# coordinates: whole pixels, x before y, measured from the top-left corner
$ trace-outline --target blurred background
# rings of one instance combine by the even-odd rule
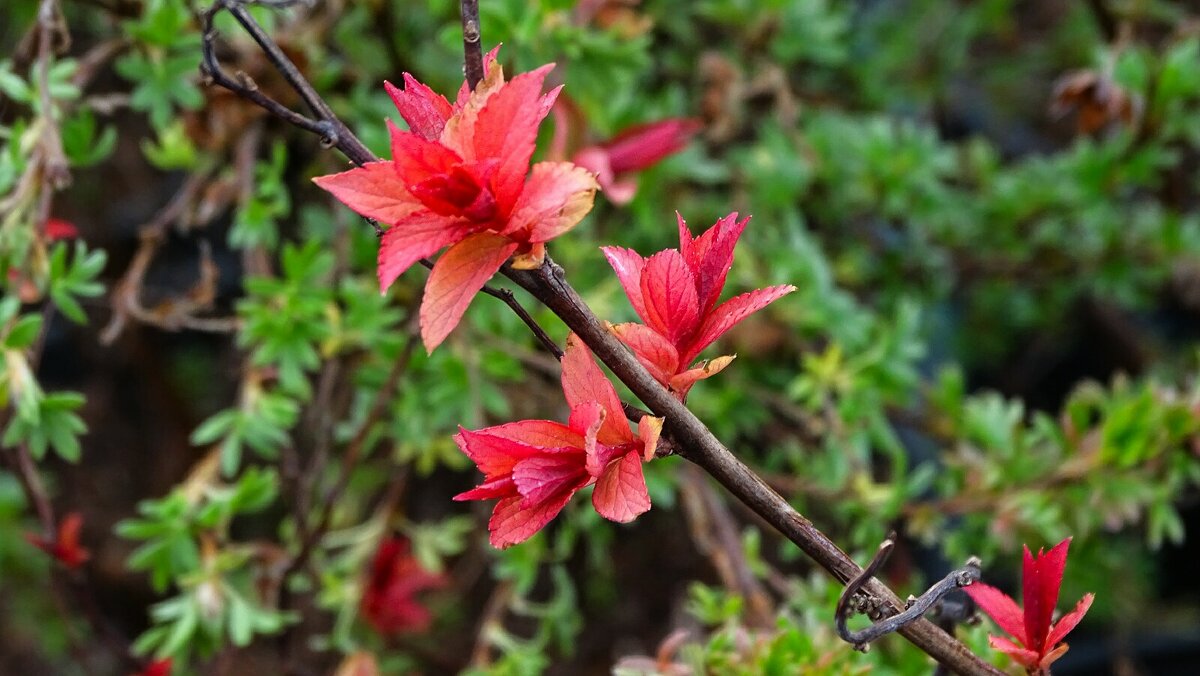
[[[374,276],[377,241],[370,227],[309,182],[348,165],[314,137],[201,80],[201,3],[184,0],[7,0],[0,9],[0,273],[5,274],[0,491],[0,672],[15,674],[133,674],[169,658],[173,674],[323,673],[682,674],[931,673],[928,658],[895,636],[857,654],[832,631],[838,587],[791,546],[679,457],[646,465],[654,509],[627,527],[603,521],[580,498],[531,542],[499,553],[486,545],[487,505],[450,501],[479,477],[450,439],[454,431],[528,418],[566,419],[555,363],[502,303],[480,296],[447,344],[429,357],[411,338],[412,316],[427,274],[414,268],[381,298]],[[1092,591],[1097,599],[1054,674],[1189,674],[1199,665],[1200,399],[1197,383],[1200,324],[1200,3],[1151,0],[694,0],[481,0],[482,40],[511,74],[556,61],[549,83],[567,85],[542,130],[538,157],[609,162],[614,174],[590,216],[549,250],[600,317],[618,323],[635,317],[598,247],[616,243],[646,254],[677,245],[676,210],[698,232],[731,211],[752,215],[725,293],[790,282],[799,290],[746,321],[706,355],[738,354],[729,370],[696,386],[687,403],[728,446],[860,562],[895,528],[901,539],[884,578],[902,595],[918,592],[972,555],[983,557],[984,579],[1019,598],[1021,553],[1073,537],[1059,608]],[[399,120],[381,84],[406,72],[451,97],[462,81],[458,2],[320,0],[276,10],[257,6],[253,14],[342,118],[377,154],[387,156],[385,117]],[[243,71],[262,91],[299,110],[301,105],[246,33],[222,13],[216,51],[228,72]],[[988,619],[951,628],[981,656],[1016,673],[987,643]],[[72,562],[56,529],[76,512],[87,560]],[[51,520],[28,499],[29,465],[44,483]],[[517,295],[561,344],[566,332],[546,310]],[[646,133],[666,129],[673,140],[650,153]]]

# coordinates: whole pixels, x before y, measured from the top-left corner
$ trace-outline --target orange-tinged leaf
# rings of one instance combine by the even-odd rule
[[[458,324],[474,296],[516,250],[517,244],[507,238],[490,233],[477,233],[457,243],[438,259],[427,282],[420,312],[420,326],[422,338],[428,352],[432,352]]]
[[[385,232],[380,241],[377,271],[381,293],[385,292],[398,277],[416,262],[435,253],[445,247],[458,242],[471,234],[473,226],[468,222],[439,215],[424,209],[399,221]]]
[[[605,417],[598,433],[598,440],[604,444],[614,445],[633,441],[633,435],[625,420],[621,401],[611,383],[595,362],[590,350],[576,335],[570,334],[562,362],[561,384],[568,404],[573,410],[576,406],[590,402],[597,402],[604,409]]]
[[[568,231],[581,221],[593,207],[595,191],[598,187],[594,176],[587,170],[568,162],[543,162],[535,165],[513,209],[506,232],[513,233],[524,232],[530,242],[546,242]]]
[[[361,215],[389,224],[395,223],[424,208],[418,200],[410,194],[397,174],[392,161],[371,162],[341,173],[312,178],[315,184],[333,194],[335,198]]]
[[[594,507],[600,515],[612,521],[624,523],[629,522],[650,509],[651,503],[646,487],[642,467],[642,460],[638,453],[632,452],[609,464],[596,483],[592,498]]]

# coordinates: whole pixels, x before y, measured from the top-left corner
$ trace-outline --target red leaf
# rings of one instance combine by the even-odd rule
[[[649,326],[678,346],[681,339],[693,331],[700,315],[694,278],[679,251],[668,249],[655,254],[647,259],[641,277],[641,294],[645,307],[644,319]]]
[[[564,492],[572,494],[584,486],[590,479],[584,467],[584,453],[575,452],[550,455],[541,455],[520,461],[513,470],[513,480],[520,494],[523,498],[522,506],[528,508],[547,501],[553,501],[560,494]]]
[[[513,209],[505,233],[534,243],[546,242],[570,230],[592,209],[597,184],[592,174],[582,168],[566,162],[543,162],[535,165]]]
[[[567,345],[562,362],[561,383],[567,403],[572,409],[588,402],[597,402],[604,410],[605,415],[596,437],[601,443],[614,445],[633,441],[633,435],[625,421],[622,403],[611,383],[596,364],[590,351],[576,335],[572,334],[567,338]]]
[[[544,96],[540,95],[545,78],[554,65],[549,63],[533,71],[519,74],[509,81],[489,98],[476,120],[473,141],[476,159],[495,158],[500,159],[500,167],[494,179],[495,192],[503,211],[510,209],[520,193],[535,146],[538,127],[549,111],[561,87],[553,90]]]
[[[1037,652],[1025,649],[1015,644],[1007,638],[989,635],[989,645],[993,648],[1007,654],[1017,662],[1028,669],[1036,669],[1041,657]]]
[[[533,446],[544,448],[563,447],[582,448],[584,443],[582,434],[559,422],[540,420],[525,420],[487,428],[478,432],[493,436],[520,442]]]
[[[397,222],[383,234],[380,245],[377,271],[381,292],[385,292],[398,277],[416,262],[435,253],[444,247],[458,242],[470,235],[474,226],[466,221],[450,218],[423,209]]]
[[[791,285],[782,285],[757,290],[736,296],[717,307],[707,316],[687,348],[681,356],[681,363],[689,363],[705,348],[734,326],[750,315],[790,292],[794,291],[795,287]]]
[[[173,669],[173,662],[171,658],[163,658],[149,663],[139,672],[131,676],[170,676]]]
[[[486,481],[475,488],[455,495],[452,499],[458,501],[500,499],[517,495],[518,491],[511,475],[507,475]]]
[[[1070,541],[1069,537],[1046,553],[1040,550],[1036,559],[1027,547],[1024,548],[1023,590],[1024,613],[1026,633],[1029,640],[1024,644],[1030,649],[1039,652],[1051,647],[1044,642],[1048,635],[1064,572]]]
[[[46,220],[44,227],[44,233],[47,240],[54,241],[77,238],[79,234],[78,230],[74,224],[66,220],[58,218],[50,218]]]
[[[1028,645],[1022,611],[1013,599],[998,589],[983,583],[978,582],[963,588],[966,592],[982,610],[992,618],[1000,628],[1013,636],[1023,645]]]
[[[510,473],[517,462],[541,453],[541,449],[522,441],[504,437],[494,433],[495,428],[473,431],[460,428],[460,432],[453,439],[465,455],[469,457],[488,478]]]
[[[624,323],[611,327],[612,332],[632,350],[634,354],[656,380],[663,384],[667,385],[680,366],[678,353],[674,346],[658,333],[645,325],[634,323]]]
[[[597,481],[592,498],[594,507],[600,515],[610,520],[623,523],[629,522],[650,509],[651,505],[642,470],[642,460],[638,453],[632,451],[608,465]]]
[[[526,508],[521,506],[523,498],[517,497],[503,499],[497,504],[489,522],[490,542],[496,549],[503,549],[527,540],[552,520],[562,509],[573,494],[565,493],[557,496],[552,500]]]
[[[438,139],[445,125],[446,121],[452,113],[452,107],[446,99],[407,73],[403,74],[404,90],[399,89],[386,80],[384,86],[399,112],[413,133],[430,140]]]
[[[696,279],[697,291],[702,313],[707,314],[716,304],[724,287],[728,272],[732,265],[736,244],[749,221],[749,217],[737,221],[738,212],[733,212],[720,220],[693,242],[690,254],[685,253],[685,257]],[[681,223],[681,251],[683,238],[682,231],[687,227]]]
[[[609,152],[611,167],[616,174],[648,168],[668,156],[682,149],[700,127],[700,123],[694,120],[672,118],[651,123],[634,126],[624,130],[602,146]]]
[[[1063,615],[1050,631],[1045,643],[1046,647],[1053,647],[1062,641],[1068,633],[1076,627],[1087,613],[1094,599],[1094,594],[1088,593],[1078,602],[1073,610]]]
[[[480,233],[471,236],[454,245],[438,259],[427,282],[420,312],[420,329],[427,351],[431,353],[458,324],[477,291],[492,277],[517,248],[517,244],[504,237],[489,233]]]
[[[444,174],[464,162],[463,158],[442,143],[424,138],[414,133],[400,130],[391,120],[386,120],[391,142],[392,161],[399,180],[407,186],[421,182],[434,175]]]
[[[645,321],[647,315],[641,289],[641,279],[646,261],[643,257],[631,249],[619,247],[601,247],[602,251],[614,270],[635,312]]]
[[[335,198],[361,215],[389,224],[398,222],[415,212],[424,210],[422,204],[409,193],[405,185],[400,179],[391,160],[370,163],[344,172],[312,178],[313,182],[323,189],[333,194]]]

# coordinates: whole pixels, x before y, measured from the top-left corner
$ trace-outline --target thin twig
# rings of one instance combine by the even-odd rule
[[[894,548],[896,535],[893,531],[884,541],[871,561],[862,572],[847,584],[836,606],[835,620],[839,636],[845,641],[853,645],[856,650],[865,651],[871,642],[921,619],[936,604],[950,592],[978,581],[981,576],[980,561],[972,556],[963,568],[951,572],[919,597],[909,597],[904,611],[893,614],[876,598],[860,593],[865,585],[886,562]],[[861,630],[851,631],[846,624],[852,611],[864,612],[876,622]]]
[[[484,75],[483,68],[482,45],[478,0],[461,0],[460,4],[462,24],[464,55],[464,68],[465,78],[469,88],[473,91]]]

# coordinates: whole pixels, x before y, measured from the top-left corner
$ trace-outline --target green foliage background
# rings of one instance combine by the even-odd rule
[[[1196,340],[1200,307],[1200,215],[1195,208],[1200,118],[1200,43],[1191,9],[1154,0],[1104,2],[1119,31],[1110,36],[1093,3],[923,0],[875,2],[748,0],[618,3],[482,0],[483,37],[513,73],[551,61],[573,107],[573,143],[602,141],[630,125],[681,115],[702,120],[705,128],[683,152],[640,174],[638,196],[625,208],[605,202],[550,251],[599,316],[615,322],[634,317],[597,246],[617,243],[646,253],[675,245],[675,210],[698,230],[732,210],[753,215],[729,280],[734,291],[790,282],[800,290],[751,319],[721,345],[739,357],[725,373],[696,387],[688,403],[724,442],[860,560],[894,527],[909,546],[893,583],[907,594],[972,554],[984,558],[988,580],[1014,590],[1021,550],[1074,537],[1062,604],[1094,590],[1098,599],[1061,671],[1076,674],[1117,659],[1146,660],[1145,637],[1196,634],[1198,586],[1176,586],[1178,562],[1194,558],[1200,459]],[[209,673],[223,659],[251,665],[293,635],[325,671],[359,649],[375,652],[385,672],[578,673],[589,667],[644,674],[627,656],[649,654],[676,627],[692,630],[676,661],[710,673],[928,673],[926,657],[895,638],[862,656],[835,638],[831,618],[838,591],[782,540],[735,509],[747,561],[774,598],[777,623],[755,627],[687,534],[678,458],[647,466],[655,512],[625,528],[578,507],[528,544],[500,553],[486,549],[484,513],[448,500],[476,477],[449,438],[454,430],[529,417],[563,418],[554,366],[504,305],[479,297],[450,342],[431,357],[409,346],[410,317],[425,274],[413,269],[383,298],[374,282],[374,233],[306,180],[345,166],[315,140],[200,84],[197,7],[181,0],[65,2],[73,45],[50,69],[49,111],[20,43],[38,3],[12,0],[1,11],[0,116],[0,313],[5,454],[25,446],[47,475],[59,511],[81,510],[101,608],[143,655],[174,656],[178,673]],[[386,154],[385,116],[395,117],[380,82],[407,71],[446,94],[462,81],[457,2],[372,0],[255,13],[352,129],[379,154]],[[57,615],[47,590],[47,563],[20,535],[35,528],[14,475],[0,472],[0,625],[13,663],[82,674],[68,647],[72,634],[99,669],[112,669],[79,614]],[[382,534],[404,533],[422,564],[457,583],[427,598],[437,620],[429,634],[384,642],[357,618],[364,568]],[[108,347],[97,344],[144,225],[192,179],[206,187],[169,226],[144,288],[152,320],[126,316]],[[75,183],[53,196],[53,213],[78,225],[81,242],[46,242],[24,178],[47,120],[58,124]],[[1087,70],[1137,111],[1092,131],[1049,113],[1056,79]],[[307,565],[260,593],[269,555],[294,556],[339,475],[343,454],[358,438],[367,451],[330,511],[330,528]],[[251,42],[223,16],[224,57],[276,96],[282,91]],[[220,272],[197,316],[230,320],[231,334],[161,309],[163,300],[185,298],[206,263]],[[170,393],[175,418],[128,412],[113,378]],[[80,85],[87,50],[116,39],[115,55]],[[959,637],[995,663],[983,627],[959,627]],[[559,341],[566,336],[551,314],[522,299]],[[502,604],[501,621],[477,627],[487,600]],[[120,594],[133,593],[138,612],[118,612]],[[121,496],[95,487],[111,479]]]

